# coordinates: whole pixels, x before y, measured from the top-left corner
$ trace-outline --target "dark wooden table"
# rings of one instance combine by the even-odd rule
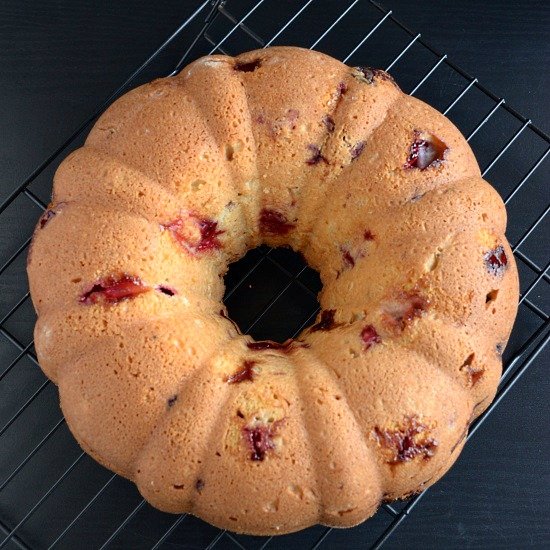
[[[70,0],[3,0],[0,4],[0,171],[0,202],[78,126],[199,4],[188,0],[166,0],[159,2],[132,0],[121,2]],[[387,543],[387,548],[548,548],[550,544],[550,446],[548,353],[540,357],[467,446],[454,468],[425,497]],[[471,74],[546,131],[550,131],[550,70],[550,5],[544,1],[459,0],[455,2],[386,0],[385,6],[392,9],[397,17]],[[326,540],[325,548],[364,548],[361,536],[350,530],[348,535]],[[6,244],[14,236],[6,232],[0,234],[0,244]],[[86,547],[86,531],[82,531],[82,548]],[[305,22],[303,32],[308,33],[307,25],[316,21]]]

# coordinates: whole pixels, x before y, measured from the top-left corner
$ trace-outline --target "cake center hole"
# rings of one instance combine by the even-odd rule
[[[244,334],[249,334],[256,340],[271,340],[281,343],[290,338],[294,337],[306,327],[312,325],[319,307],[317,296],[322,287],[318,272],[307,266],[302,256],[288,248],[271,249],[265,245],[251,250],[242,258],[230,265],[224,280],[226,288],[224,301],[230,317]]]

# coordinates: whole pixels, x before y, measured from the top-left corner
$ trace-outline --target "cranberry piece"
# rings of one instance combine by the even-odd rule
[[[204,488],[205,487],[205,483],[203,479],[198,478],[195,484],[195,488],[198,493],[200,494]]]
[[[259,351],[268,349],[281,350],[287,350],[290,346],[292,344],[292,340],[288,340],[284,343],[278,343],[273,341],[265,340],[267,341],[248,342],[247,345],[248,348],[255,351]]]
[[[108,277],[96,283],[88,290],[81,295],[79,301],[84,304],[89,305],[101,303],[110,304],[115,304],[119,302],[149,291],[151,289],[143,283],[139,277],[125,274],[117,278],[113,276]]]
[[[275,210],[267,209],[262,209],[259,222],[261,233],[267,233],[277,235],[285,235],[295,227],[295,225],[289,222],[285,216],[282,213]]]
[[[359,74],[353,75],[358,79],[369,84],[373,84],[374,82],[376,69],[369,67],[355,67]]]
[[[178,396],[176,395],[174,395],[168,399],[167,402],[168,408],[171,408],[176,402],[178,398]]]
[[[403,168],[408,169],[417,168],[422,171],[431,166],[437,167],[444,161],[448,147],[438,138],[434,135],[416,130],[414,132],[414,139],[410,147],[409,155]]]
[[[347,92],[348,88],[346,83],[342,81],[338,84],[337,88],[337,92],[338,96],[344,95]]]
[[[306,164],[312,166],[317,164],[320,162],[328,163],[327,159],[322,155],[320,147],[314,144],[307,145],[307,149],[311,152],[312,156],[306,160]]]
[[[368,229],[364,231],[363,236],[366,241],[373,241],[375,237],[373,233],[369,230]]]
[[[201,218],[193,214],[189,214],[188,219],[179,218],[167,224],[162,225],[163,228],[170,231],[177,242],[193,254],[205,252],[222,248],[222,245],[218,237],[226,231],[218,230],[218,222],[207,218]],[[189,223],[198,231],[198,238],[191,236],[189,232]]]
[[[499,276],[503,274],[507,267],[508,261],[506,254],[502,245],[498,245],[495,249],[489,251],[484,255],[484,259],[486,266],[488,270],[492,275]]]
[[[246,381],[253,382],[255,374],[254,366],[258,363],[256,361],[250,360],[245,360],[242,367],[238,371],[231,375],[226,378],[226,382],[230,384],[234,384],[239,383]]]
[[[52,218],[56,215],[56,212],[52,209],[48,208],[42,215],[40,218],[39,223],[40,228],[44,228],[44,227],[50,220]]]
[[[366,144],[364,141],[358,141],[350,150],[351,159],[352,161],[356,159],[360,156],[364,149]]]
[[[288,109],[286,116],[287,121],[291,124],[291,128],[295,130],[296,124],[296,122],[299,117],[299,111],[296,109]]]
[[[434,455],[438,442],[434,439],[428,436],[428,430],[427,426],[418,421],[416,415],[405,419],[404,425],[396,429],[383,429],[377,426],[374,430],[374,434],[380,445],[386,447],[391,455],[390,459],[386,462],[393,465],[400,463],[409,461],[419,456],[423,456],[424,459],[429,459]]]
[[[427,309],[429,305],[429,301],[416,292],[407,291],[403,291],[395,295],[393,299],[389,300],[382,305],[382,318],[387,326],[397,332],[401,332],[416,318],[421,316]]]
[[[58,214],[61,209],[66,203],[60,202],[55,205],[51,205],[44,211],[39,220],[39,225],[40,229],[44,228],[47,223],[55,216]]]
[[[373,325],[368,325],[363,328],[360,335],[364,346],[365,351],[369,349],[372,346],[381,342],[381,338]]]
[[[375,78],[378,78],[384,81],[387,81],[397,86],[395,79],[388,73],[385,71],[381,69],[376,69],[374,70],[375,74]]]
[[[414,203],[420,200],[425,194],[426,193],[421,193],[417,192],[411,197],[410,202]]]
[[[198,222],[201,238],[196,248],[198,252],[207,250],[220,248],[221,244],[217,237],[225,231],[216,229],[218,224],[216,221],[205,219],[199,219]]]
[[[335,323],[334,319],[336,310],[332,309],[328,310],[321,311],[321,317],[318,323],[312,326],[310,330],[311,332],[322,331],[326,331],[336,327],[340,325],[339,323]]]
[[[249,62],[237,62],[234,66],[234,70],[242,72],[253,72],[257,69],[261,67],[261,60],[259,58]]]
[[[350,251],[341,247],[342,257],[344,265],[345,268],[350,269],[354,267],[355,265],[355,260]]]
[[[243,429],[243,434],[246,442],[251,450],[250,459],[254,461],[263,461],[267,452],[275,448],[273,438],[277,430],[279,422],[273,422],[275,423],[264,425],[245,426]]]
[[[327,129],[329,133],[333,132],[335,128],[335,122],[333,118],[329,115],[325,115],[322,120],[323,123]]]
[[[280,351],[283,353],[290,353],[295,347],[299,347],[308,348],[309,344],[291,339],[287,339],[284,343],[278,343],[273,341],[267,340],[263,341],[251,342],[247,343],[247,347],[253,351],[274,350]]]
[[[369,67],[354,67],[357,73],[352,75],[357,79],[368,84],[374,84],[376,78],[384,81],[388,81],[394,84],[396,83],[392,76],[388,73],[382,70]]]

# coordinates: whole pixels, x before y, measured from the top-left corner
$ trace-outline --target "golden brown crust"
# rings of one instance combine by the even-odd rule
[[[374,513],[379,503],[420,491],[440,478],[458,457],[470,423],[492,402],[501,373],[501,356],[517,310],[518,280],[513,254],[505,238],[506,210],[496,191],[481,178],[473,153],[459,131],[442,115],[419,100],[404,95],[386,73],[370,69],[351,68],[321,53],[279,46],[234,57],[212,56],[196,60],[177,76],[154,81],[124,95],[99,118],[82,148],[68,156],[55,174],[52,204],[37,225],[28,262],[31,293],[36,312],[35,343],[42,370],[59,385],[62,407],[70,428],[83,448],[105,466],[134,481],[147,500],[164,511],[192,513],[222,528],[254,534],[288,533],[318,523],[338,527],[354,526]],[[220,302],[226,265],[260,243],[292,245],[319,271],[324,284],[319,319],[296,342],[280,345],[252,343],[233,326]]]

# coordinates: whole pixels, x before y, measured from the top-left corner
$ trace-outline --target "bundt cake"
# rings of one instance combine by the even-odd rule
[[[514,258],[505,237],[506,212],[498,193],[482,178],[471,148],[451,122],[428,105],[401,92],[389,73],[369,68],[352,68],[320,53],[289,47],[275,47],[231,57],[213,55],[196,60],[176,75],[138,87],[117,100],[97,121],[83,147],[68,155],[55,174],[52,203],[37,225],[28,262],[31,296],[38,315],[34,343],[43,372],[59,386],[61,405],[71,431],[85,451],[109,469],[134,481],[145,498],[162,511],[191,513],[219,527],[252,534],[288,533],[318,523],[338,527],[354,526],[372,515],[382,501],[400,498],[428,487],[443,475],[459,455],[470,423],[491,403],[500,377],[501,357],[517,310],[518,280]],[[256,341],[236,329],[222,303],[227,265],[261,244],[293,247],[319,272],[323,285],[319,318],[296,339],[284,342]]]

